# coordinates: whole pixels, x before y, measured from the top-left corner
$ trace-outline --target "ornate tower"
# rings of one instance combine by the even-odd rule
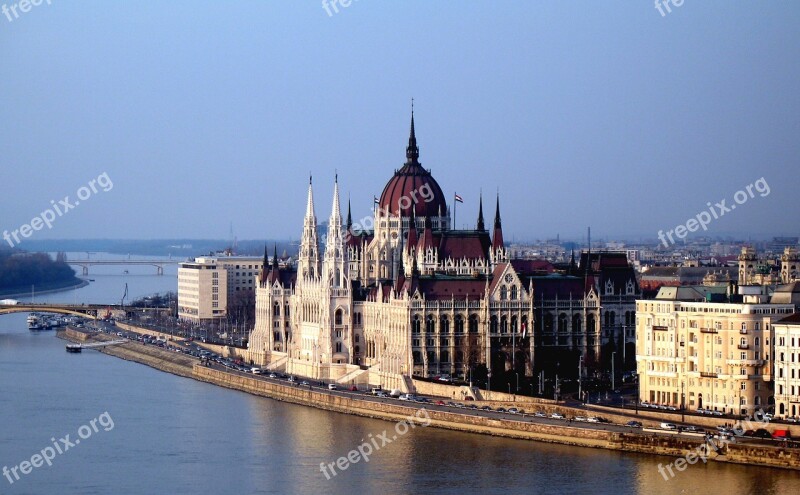
[[[492,247],[490,253],[490,260],[493,266],[508,261],[508,254],[504,244],[500,214],[499,197],[498,193],[496,204],[496,212],[494,222],[494,229],[492,237]]]
[[[319,250],[317,232],[317,222],[314,209],[312,181],[310,176],[308,192],[307,208],[304,220],[304,227],[300,245],[298,261],[298,281],[320,278],[320,266]]]

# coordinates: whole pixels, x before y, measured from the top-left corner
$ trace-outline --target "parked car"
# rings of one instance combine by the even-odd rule
[[[680,430],[684,432],[698,433],[702,433],[705,431],[704,430],[698,427],[693,425],[688,425],[690,426],[681,427]]]
[[[329,383],[331,384],[328,384],[328,390],[337,390],[337,385],[333,383]]]
[[[758,438],[763,438],[767,439],[772,438],[772,434],[765,429],[761,428],[754,431],[752,430],[747,430],[744,434],[744,436]]]
[[[638,421],[628,421],[625,425],[625,426],[633,428],[640,428],[642,427],[642,423]]]
[[[583,416],[578,416],[574,417],[574,419],[576,422],[586,422],[587,420],[587,418]]]
[[[555,419],[564,419],[564,415],[560,414],[562,413],[555,412],[550,415],[550,418]]]
[[[511,414],[521,414],[521,411],[517,408],[511,407],[513,408],[509,408],[507,412]]]
[[[666,430],[677,430],[677,425],[667,422],[663,422],[660,424],[660,428]]]
[[[539,417],[542,418],[546,417],[546,414],[544,412],[540,411],[536,411],[534,414],[535,417]]]

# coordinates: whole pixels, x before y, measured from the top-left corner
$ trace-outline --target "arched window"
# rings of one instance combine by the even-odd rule
[[[500,324],[500,330],[501,334],[504,334],[508,332],[508,321],[506,316],[505,315],[501,317]]]
[[[590,313],[587,317],[587,333],[592,333],[596,332],[596,324],[595,315]]]
[[[582,331],[582,320],[580,314],[574,314],[572,320],[572,332],[574,333],[578,333]]]
[[[354,348],[354,352],[357,356],[358,355],[360,351],[360,348],[357,344]]]
[[[420,333],[421,329],[421,322],[419,318],[419,315],[414,315],[414,319],[412,321],[412,332],[417,334]]]
[[[478,316],[474,314],[473,314],[469,316],[469,332],[472,333],[477,333],[478,331]]]
[[[510,295],[510,299],[513,300],[517,300],[517,288],[516,286],[512,286],[511,288]]]
[[[273,316],[277,317],[280,316],[280,304],[277,302],[275,302],[273,308]]]
[[[518,333],[517,318],[516,316],[512,316],[511,319],[511,332],[515,334]]]
[[[336,349],[336,351],[334,352],[340,353],[342,350],[342,344],[341,342],[337,342],[335,347]]]
[[[443,315],[440,320],[440,333],[449,333],[450,329],[449,321],[448,317]]]
[[[500,293],[500,299],[504,301],[505,300],[507,299],[507,290],[506,286],[501,286]]]
[[[289,303],[286,303],[284,307],[284,314],[286,318],[289,318],[290,316],[290,308]]]
[[[343,323],[343,313],[341,309],[337,309],[335,312],[335,325],[342,325]]]
[[[464,321],[462,316],[458,314],[455,318],[455,332],[460,334],[464,332]]]
[[[496,316],[492,315],[490,319],[490,332],[493,333],[497,333],[498,331],[498,321]]]
[[[426,321],[426,332],[429,333],[434,333],[435,331],[435,321],[433,315],[428,315]]]
[[[558,319],[558,332],[561,333],[567,333],[568,329],[567,327],[568,325],[568,319],[566,313],[560,313]]]

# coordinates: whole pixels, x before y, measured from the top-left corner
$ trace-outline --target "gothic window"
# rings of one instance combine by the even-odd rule
[[[504,334],[508,332],[508,321],[506,316],[502,316],[500,321],[501,333]]]
[[[510,299],[513,300],[517,300],[517,288],[516,286],[512,286],[511,288],[510,295]]]
[[[581,332],[582,328],[582,322],[581,317],[579,314],[575,314],[572,319],[572,329],[573,333],[577,333]]]
[[[335,312],[335,325],[342,325],[343,317],[343,313],[341,309],[337,309]]]
[[[277,317],[280,316],[280,305],[277,301],[276,303],[275,301],[273,311],[273,316]]]
[[[518,332],[517,319],[517,317],[516,316],[512,316],[511,319],[511,332],[515,334]]]
[[[455,318],[455,332],[460,334],[464,332],[464,321],[462,316],[458,314]]]
[[[443,315],[442,317],[441,315],[440,326],[440,333],[449,333],[450,330],[449,321],[448,317]]]
[[[334,351],[338,353],[342,352],[342,344],[341,342],[337,342],[336,345],[336,351]]]
[[[429,333],[434,333],[435,331],[435,321],[433,315],[428,315],[426,321],[426,332]]]
[[[558,319],[558,332],[561,333],[567,333],[568,318],[567,317],[566,313],[560,313]]]
[[[501,286],[500,293],[500,300],[505,301],[507,298],[507,290],[506,286]]]
[[[469,316],[469,332],[472,333],[477,333],[478,331],[478,316],[474,314],[473,314]]]
[[[493,333],[497,333],[498,331],[498,321],[496,316],[492,315],[490,319],[490,332]]]
[[[421,323],[419,317],[419,315],[415,315],[413,320],[412,323],[412,333],[420,333],[421,327]]]

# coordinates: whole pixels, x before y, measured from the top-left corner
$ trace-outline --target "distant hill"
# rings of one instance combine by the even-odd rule
[[[100,239],[68,240],[26,240],[26,247],[32,250],[46,252],[105,252],[124,255],[131,254],[154,256],[171,256],[179,259],[204,255],[215,252],[224,250],[232,245],[229,240],[214,239],[167,239],[145,240]],[[285,250],[290,255],[297,252],[297,243],[286,240],[244,240],[237,242],[236,254],[245,255],[262,255],[266,244],[271,255],[274,245],[277,244],[279,254]]]

